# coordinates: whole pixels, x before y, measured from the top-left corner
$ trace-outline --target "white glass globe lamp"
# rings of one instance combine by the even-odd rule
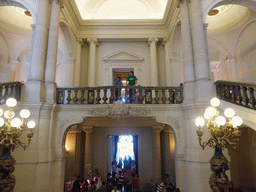
[[[200,117],[198,117],[197,119],[196,117],[195,123],[197,127],[203,127],[205,122],[204,123],[204,118]]]
[[[30,111],[26,109],[24,109],[20,112],[20,116],[23,118],[28,118],[30,115]]]
[[[217,98],[212,98],[210,102],[210,104],[214,107],[218,107],[220,104],[220,100]]]
[[[224,115],[229,118],[231,118],[235,115],[235,111],[231,108],[227,108],[224,112]]]
[[[210,114],[205,112],[204,114],[204,118],[208,120],[208,118],[209,120],[211,116],[210,115]]]
[[[35,126],[36,125],[35,121],[30,121],[27,123],[27,127],[31,129],[33,129]]]
[[[6,105],[9,107],[15,107],[17,103],[17,100],[13,98],[10,98],[6,100]]]
[[[15,119],[12,119],[11,124],[12,127],[20,127],[20,126],[22,123],[21,119],[17,118],[13,118]]]
[[[243,123],[243,119],[242,118],[238,116],[234,116],[231,120],[231,122],[233,125],[233,127],[241,126]]]
[[[215,115],[216,115],[217,110],[213,107],[208,107],[207,109],[206,107],[205,113],[207,113],[207,115],[211,116],[211,117]]]
[[[222,126],[225,125],[226,121],[225,117],[221,116],[217,116],[219,117],[216,117],[215,122],[218,126]]]
[[[0,127],[2,127],[3,126],[5,122],[3,118],[0,118]]]

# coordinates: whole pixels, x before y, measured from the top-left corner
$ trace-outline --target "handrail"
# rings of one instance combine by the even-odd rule
[[[4,104],[7,99],[11,97],[15,98],[18,101],[20,101],[21,94],[21,90],[23,83],[17,81],[15,82],[6,82],[0,83],[0,104]]]
[[[246,83],[235,82],[227,81],[217,81],[215,82],[217,94],[218,98],[235,104],[249,108],[256,110],[256,104],[255,100],[256,92],[254,91],[256,87],[256,84]]]
[[[182,103],[183,99],[183,87],[167,87],[135,86],[101,86],[97,87],[57,87],[57,104],[112,104],[116,100],[121,100],[125,103],[140,104],[175,104]]]

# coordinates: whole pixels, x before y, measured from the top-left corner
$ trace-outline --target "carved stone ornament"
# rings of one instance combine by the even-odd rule
[[[99,117],[108,116],[110,114],[110,110],[105,108],[101,108],[97,109],[93,109],[91,112],[90,110],[90,114],[94,116],[95,117]]]
[[[119,101],[114,101],[113,105],[109,108],[110,112],[110,113],[109,117],[116,118],[121,118],[128,117],[129,115],[129,106],[125,105],[122,101],[118,100]]]
[[[130,108],[129,113],[131,116],[147,116],[152,113],[151,112],[151,111],[147,109],[141,108]]]

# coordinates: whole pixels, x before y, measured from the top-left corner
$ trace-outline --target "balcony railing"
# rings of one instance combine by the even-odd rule
[[[6,100],[7,99],[11,97],[13,97],[18,101],[20,101],[21,93],[21,88],[23,84],[24,83],[18,82],[7,82],[5,83],[0,83],[0,104],[4,104]]]
[[[217,81],[215,82],[217,93],[218,98],[235,104],[239,105],[249,108],[256,110],[256,105],[255,98],[256,94],[255,92],[256,84],[241,83],[237,82],[221,81]]]
[[[177,104],[182,103],[183,99],[183,87],[157,87],[125,86],[104,86],[102,87],[78,87],[74,88],[66,87],[61,87],[57,88],[57,104],[112,104],[116,100],[120,100],[125,103],[138,104]]]

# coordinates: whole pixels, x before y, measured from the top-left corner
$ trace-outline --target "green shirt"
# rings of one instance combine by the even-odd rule
[[[128,81],[130,86],[135,85],[137,78],[136,76],[128,76],[126,80]]]

